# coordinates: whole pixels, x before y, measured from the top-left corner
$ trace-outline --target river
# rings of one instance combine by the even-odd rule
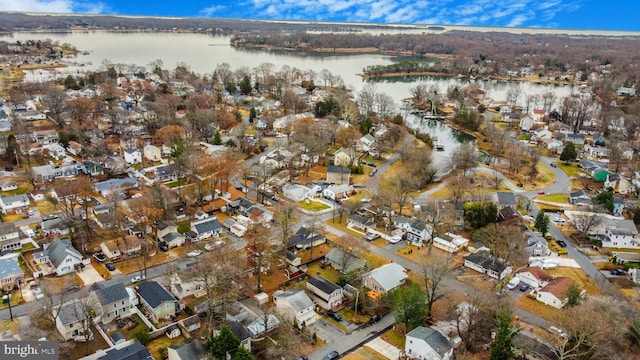
[[[8,35],[0,35],[0,40],[10,41],[41,40],[48,39],[72,45],[85,54],[78,55],[74,61],[86,63],[83,69],[92,70],[101,68],[104,63],[127,64],[145,66],[158,59],[162,60],[164,68],[173,69],[179,64],[187,64],[192,71],[201,74],[211,74],[219,63],[229,63],[233,69],[245,66],[253,69],[262,63],[268,62],[274,64],[278,70],[283,64],[303,70],[312,70],[318,73],[324,69],[342,77],[346,86],[357,92],[368,82],[358,75],[366,65],[389,65],[399,60],[394,56],[375,54],[333,54],[307,55],[296,52],[240,49],[230,46],[230,37],[226,36],[192,33],[148,32],[71,31],[69,32],[18,32]],[[401,100],[410,96],[412,88],[423,82],[427,87],[436,86],[439,93],[445,93],[450,86],[466,86],[470,80],[442,77],[394,77],[375,81],[376,90],[391,96],[399,107]],[[521,101],[528,95],[541,94],[550,90],[555,92],[558,100],[572,93],[572,86],[560,87],[528,83],[502,83],[482,81],[476,81],[479,87],[487,91],[487,96],[497,100],[505,100],[507,91],[513,86],[520,86]],[[419,122],[415,118],[410,121],[438,138],[438,143],[444,145],[446,151],[434,153],[434,162],[443,166],[451,153],[461,142],[469,138],[448,127],[436,122]]]

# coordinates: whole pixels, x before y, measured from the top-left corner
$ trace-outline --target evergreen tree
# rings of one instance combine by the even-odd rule
[[[251,93],[252,89],[251,78],[247,75],[245,75],[238,84],[240,89],[241,93],[247,95],[247,94]]]
[[[397,322],[405,323],[407,331],[411,330],[418,326],[422,325],[427,314],[426,298],[424,293],[417,284],[414,283],[397,289],[391,294],[391,309]]]
[[[236,352],[232,355],[231,359],[234,360],[253,360],[255,359],[247,349],[246,349],[242,346],[240,346]]]
[[[214,358],[220,360],[225,360],[227,353],[231,354],[235,353],[240,345],[240,340],[233,334],[229,328],[225,324],[220,330],[219,335],[211,339],[206,343],[205,347]]]
[[[565,295],[568,301],[567,304],[568,305],[573,307],[579,305],[582,301],[583,300],[582,293],[582,289],[581,289],[574,283],[572,283],[567,289]]]
[[[507,360],[512,358],[514,354],[513,347],[514,347],[513,340],[520,330],[520,329],[513,325],[513,316],[511,310],[507,309],[499,309],[496,314],[496,327],[497,327],[495,340],[492,346],[490,360]]]
[[[539,232],[541,232],[544,237],[547,234],[549,230],[550,222],[549,218],[544,211],[539,211],[535,219],[534,226]]]
[[[249,123],[253,123],[254,119],[258,116],[257,115],[256,111],[254,107],[253,106],[250,110],[249,117]]]
[[[220,145],[222,144],[222,140],[219,131],[215,131],[217,132],[214,134],[213,144],[216,145]]]
[[[570,162],[575,160],[577,156],[577,152],[574,144],[570,142],[564,147],[564,148],[560,156],[560,160],[566,162],[564,163]]]
[[[614,204],[613,193],[608,191],[604,191],[606,192],[602,192],[595,197],[593,201],[595,205],[596,204],[600,205],[608,211],[608,212],[612,213],[614,208]]]

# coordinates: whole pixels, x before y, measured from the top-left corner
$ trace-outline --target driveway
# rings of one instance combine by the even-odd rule
[[[104,279],[100,273],[93,267],[93,264],[88,265],[90,266],[86,266],[84,270],[80,272],[77,272],[78,275],[83,282],[84,285],[90,285],[97,282],[102,282],[105,280]]]
[[[385,341],[381,337],[377,337],[367,343],[364,345],[372,349],[386,357],[387,359],[394,360],[399,359],[400,357],[401,350],[393,345]]]
[[[334,342],[340,339],[345,336],[345,332],[335,326],[324,318],[319,318],[313,325],[310,330],[316,332],[316,335],[326,343]]]

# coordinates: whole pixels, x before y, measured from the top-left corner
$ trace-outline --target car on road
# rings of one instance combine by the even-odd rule
[[[541,191],[543,190],[539,191],[538,192],[539,195],[544,195],[545,193],[545,191]]]
[[[381,236],[379,234],[371,233],[370,233],[363,236],[361,237],[365,240],[368,241],[372,241],[377,239]]]
[[[101,252],[97,252],[93,254],[94,259],[99,262],[103,262],[107,260],[106,259],[105,255]]]
[[[36,286],[32,286],[31,289],[30,289],[36,299],[39,300],[44,298],[44,295],[42,291]]]
[[[562,240],[558,240],[556,241],[559,246],[564,248],[565,247],[567,246],[566,242]]]
[[[331,310],[328,310],[327,313],[328,316],[333,319],[339,322],[343,320],[342,316],[338,313]]]
[[[131,282],[132,284],[145,280],[145,276],[141,275],[138,275],[134,277],[131,280]]]
[[[611,271],[610,269],[610,274],[615,276],[620,275],[627,275],[627,271],[623,269],[612,269]]]
[[[187,253],[188,258],[189,257],[196,257],[201,255],[202,253],[202,251],[200,250],[194,250]]]
[[[534,220],[535,222],[535,218],[529,215],[524,215],[522,218],[525,220],[533,222]]]
[[[371,316],[369,320],[368,319],[368,324],[371,324],[376,323],[380,321],[382,317],[380,315],[376,314],[372,316]]]
[[[114,264],[110,262],[108,263],[106,263],[105,266],[109,271],[113,271],[117,269],[116,268]]]
[[[377,172],[378,169],[376,168],[372,169],[374,170],[368,175],[371,177],[375,176]]]
[[[529,285],[525,283],[524,283],[520,285],[519,290],[524,292],[528,290],[529,289]]]
[[[394,244],[398,243],[402,240],[402,236],[400,235],[396,235],[392,237],[389,240],[390,243]]]
[[[73,285],[68,287],[63,291],[68,292],[73,292],[78,290],[82,288],[80,285]]]
[[[324,360],[331,360],[338,359],[339,357],[339,353],[336,351],[332,351],[325,355],[323,359]]]
[[[555,162],[551,162],[553,163],[550,163],[550,166],[554,168],[557,168],[557,166]]]

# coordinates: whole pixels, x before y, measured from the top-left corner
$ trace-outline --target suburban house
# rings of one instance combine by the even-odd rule
[[[516,208],[516,201],[515,194],[512,192],[497,192],[492,195],[492,199],[494,203],[495,203],[499,210],[505,207],[511,207]]]
[[[251,333],[246,326],[239,321],[233,320],[229,320],[228,324],[229,328],[234,335],[240,340],[240,345],[246,349],[250,351],[251,349]]]
[[[521,269],[517,272],[515,276],[520,280],[520,282],[528,284],[532,289],[537,289],[546,286],[554,277],[546,273],[541,267],[537,266],[529,266]]]
[[[451,233],[445,233],[445,234],[434,237],[433,242],[433,246],[434,246],[450,253],[455,253],[462,249],[466,248],[469,244],[469,240],[459,235]]]
[[[612,214],[615,216],[621,216],[623,212],[625,207],[624,198],[618,196],[614,196],[613,199],[613,209]]]
[[[129,190],[138,188],[138,183],[137,179],[133,177],[121,179],[116,179],[116,178],[96,183],[95,183],[94,187],[96,191],[100,193],[104,197],[108,197],[112,194],[122,192]]]
[[[231,215],[237,215],[250,216],[250,209],[257,204],[253,201],[244,197],[239,197],[234,200],[228,203],[226,207],[227,207],[227,213]]]
[[[352,165],[355,157],[351,150],[347,149],[339,149],[334,153],[333,164],[338,167],[348,167]]]
[[[297,184],[287,184],[282,187],[282,191],[285,197],[292,200],[292,201],[297,202],[301,201],[305,199],[312,199],[317,195],[317,190],[303,185]]]
[[[154,281],[148,281],[138,284],[136,289],[140,303],[146,315],[150,317],[155,323],[162,319],[169,319],[175,315],[179,307],[178,301],[176,299],[173,295],[158,283]]]
[[[57,217],[55,218],[51,218],[42,221],[41,225],[41,229],[44,235],[68,235],[70,230],[67,222],[63,219]]]
[[[374,226],[374,221],[364,216],[357,214],[353,214],[348,217],[347,222],[347,226],[348,228],[357,229],[366,232],[369,227]]]
[[[621,248],[636,249],[639,245],[638,232],[633,220],[615,220],[613,224],[605,229],[604,237],[602,239],[602,248]]]
[[[421,248],[424,242],[430,240],[431,234],[430,229],[430,225],[427,225],[424,220],[417,219],[413,219],[409,224],[406,234],[407,241]]]
[[[322,193],[325,198],[333,200],[339,200],[347,198],[353,190],[351,186],[347,184],[341,184],[339,185],[331,185],[323,189]]]
[[[312,231],[303,226],[298,229],[298,230],[294,235],[290,236],[287,240],[287,249],[308,249],[313,246],[317,246],[321,244],[326,243],[327,239],[325,235],[320,233],[316,231]]]
[[[370,134],[366,134],[359,139],[356,145],[356,148],[358,151],[367,152],[374,150],[375,146],[375,137]]]
[[[324,260],[330,264],[332,268],[333,268],[344,274],[348,273],[354,270],[360,269],[364,269],[366,266],[366,260],[360,258],[339,248],[334,248],[326,254]]]
[[[547,256],[551,254],[551,251],[548,246],[548,241],[543,237],[541,233],[529,231],[525,232],[527,236],[527,244],[525,249],[530,256]]]
[[[159,147],[149,144],[143,147],[143,156],[148,160],[155,162],[161,161],[162,157],[162,151]]]
[[[197,314],[189,317],[181,321],[180,322],[180,323],[185,330],[190,333],[197,330],[201,327],[201,323],[200,319]]]
[[[566,294],[569,286],[575,283],[573,279],[566,277],[556,277],[548,282],[546,285],[536,291],[536,300],[559,309],[563,307],[568,301]],[[585,293],[585,290],[582,290],[582,297]]]
[[[620,194],[625,195],[633,191],[633,187],[632,183],[623,176],[619,174],[615,173],[609,173],[604,183],[604,188],[607,189],[611,188],[615,192]]]
[[[75,141],[72,140],[68,142],[67,147],[67,151],[71,154],[75,156],[79,156],[82,150],[82,145],[79,143]]]
[[[27,211],[30,205],[30,201],[27,194],[18,194],[20,195],[6,196],[0,196],[0,207],[3,214],[7,214],[22,213]]]
[[[363,285],[368,288],[382,294],[385,294],[392,291],[405,283],[407,278],[407,269],[396,263],[389,263],[372,270],[363,276]]]
[[[182,299],[189,296],[193,296],[196,298],[206,295],[206,285],[204,280],[197,279],[189,281],[183,281],[177,273],[170,278],[170,292],[174,295],[179,299]]]
[[[464,266],[499,280],[503,279],[512,272],[512,267],[501,259],[493,257],[488,251],[478,251],[467,256],[464,262]]]
[[[569,133],[565,135],[565,141],[569,143],[572,143],[576,145],[584,145],[585,143],[585,135],[583,134],[579,134]]]
[[[331,165],[327,167],[326,183],[330,184],[349,185],[350,183],[351,172],[349,168],[345,166]]]
[[[140,150],[133,148],[128,148],[124,150],[124,159],[127,164],[138,164],[142,162],[142,154]]]
[[[173,248],[181,246],[185,243],[186,239],[185,235],[178,232],[170,232],[162,237],[162,242],[164,242],[169,248]]]
[[[49,244],[44,247],[44,251],[34,254],[34,260],[44,275],[55,273],[58,277],[82,269],[86,266],[90,265],[91,261],[90,258],[83,258],[79,251],[74,248],[70,241],[63,240],[56,238]]]
[[[130,316],[133,312],[132,310],[133,306],[130,300],[129,294],[123,284],[118,282],[108,286],[101,283],[94,283],[91,288],[92,290],[89,295],[93,309],[96,315],[94,320],[106,324],[117,318],[125,318]]]
[[[90,308],[85,300],[74,299],[75,300],[59,305],[54,306],[52,309],[53,312],[58,314],[55,321],[57,329],[65,341],[71,340],[80,341],[86,341],[94,338],[90,329],[87,334],[84,329],[89,327],[85,323],[91,321]]]
[[[182,174],[179,167],[172,164],[169,165],[161,166],[155,168],[155,173],[154,180],[164,182],[176,181]]]
[[[16,228],[14,223],[0,223],[0,250],[4,251],[8,250],[11,251],[22,248],[22,240],[20,234],[20,229]]]
[[[524,131],[530,131],[533,127],[535,123],[534,119],[531,116],[527,115],[521,118],[520,117],[519,125],[520,129]]]
[[[24,278],[24,274],[18,263],[18,253],[13,253],[0,257],[0,288],[5,291],[12,290],[18,287],[20,283],[22,283]]]
[[[116,345],[105,350],[101,349],[97,351],[94,355],[96,355],[96,360],[154,360],[147,348],[136,340],[129,340],[116,344]]]
[[[141,252],[143,241],[147,241],[141,239],[134,235],[127,235],[124,239],[114,240],[109,240],[101,243],[100,246],[101,250],[106,257],[110,261],[119,260],[123,255],[125,259],[126,258],[137,256]]]
[[[17,182],[13,181],[5,181],[1,183],[0,184],[0,191],[11,191],[16,190],[18,189],[18,185]]]
[[[279,312],[295,323],[299,327],[308,326],[314,323],[317,315],[314,310],[314,304],[313,302],[304,291],[296,290],[277,290],[273,295],[273,300],[276,306],[277,311]]]
[[[316,304],[326,310],[330,310],[342,304],[344,295],[342,287],[328,280],[321,276],[314,276],[308,279],[306,286],[307,291],[309,291],[314,299]]]
[[[167,221],[163,221],[158,223],[155,225],[155,235],[157,239],[161,239],[166,235],[172,232],[177,232],[178,230],[177,225],[173,222]]]
[[[406,334],[405,348],[405,352],[411,359],[434,360],[449,360],[453,359],[453,347],[447,338],[439,332],[429,327],[418,326]]]
[[[167,352],[168,360],[204,360],[208,359],[208,355],[200,342],[192,338],[183,342],[179,344],[173,344],[167,347]]]
[[[213,237],[218,237],[222,230],[222,226],[216,217],[214,216],[208,218],[192,222],[190,229],[197,234],[197,241],[207,239]]]
[[[590,202],[591,204],[591,196],[587,194],[584,190],[583,191],[582,189],[575,192],[570,192],[569,195],[569,202],[578,206],[586,201]]]

